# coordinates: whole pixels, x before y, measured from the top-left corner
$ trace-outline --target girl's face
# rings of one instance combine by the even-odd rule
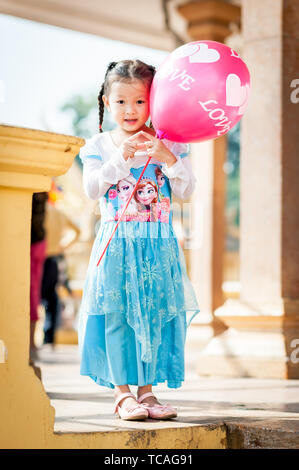
[[[111,113],[114,120],[122,129],[128,132],[136,132],[144,126],[149,116],[149,87],[140,80],[136,79],[128,83],[124,82],[112,82],[111,89],[109,97],[103,96],[103,100],[107,108]]]
[[[151,202],[157,195],[156,191],[151,184],[147,183],[143,188],[137,189],[136,194],[136,196],[139,202],[145,205],[149,205]]]

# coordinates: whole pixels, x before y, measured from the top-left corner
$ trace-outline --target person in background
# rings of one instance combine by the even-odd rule
[[[46,256],[42,280],[42,293],[41,291],[42,300],[45,310],[44,335],[43,343],[55,346],[55,333],[58,323],[60,308],[60,303],[57,289],[59,285],[63,285],[71,295],[73,295],[68,283],[66,261],[64,255],[65,250],[75,243],[79,236],[80,230],[68,217],[51,202],[50,197],[46,205],[46,215],[45,224],[47,235],[47,239]],[[69,229],[76,233],[68,243],[64,244],[63,239]]]
[[[30,359],[33,361],[38,359],[37,347],[34,339],[36,327],[36,323],[39,318],[38,313],[38,309],[41,299],[41,282],[46,251],[45,211],[46,203],[48,196],[48,192],[41,192],[39,193],[34,193],[32,199],[31,237],[30,260],[30,340]]]

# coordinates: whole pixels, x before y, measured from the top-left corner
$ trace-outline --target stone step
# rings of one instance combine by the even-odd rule
[[[88,377],[80,376],[77,346],[71,345],[59,345],[53,350],[47,347],[39,353],[40,357],[35,366],[40,367],[43,384],[55,411],[54,433],[58,436],[70,436],[70,444],[75,444],[81,448],[85,446],[92,448],[114,448],[201,449],[210,449],[299,448],[299,409],[298,400],[299,384],[298,380],[239,378],[217,377],[200,377],[194,372],[195,350],[186,346],[186,380],[181,389],[168,389],[164,383],[156,387],[154,391],[162,403],[169,403],[178,408],[178,418],[167,421],[150,420],[130,422],[119,419],[113,413],[113,391],[97,385]],[[137,387],[131,387],[133,394],[137,391]]]
[[[225,422],[226,432],[226,444],[228,449],[299,449],[299,427],[298,420],[294,421],[288,420],[277,421],[273,420],[248,420],[240,420]]]

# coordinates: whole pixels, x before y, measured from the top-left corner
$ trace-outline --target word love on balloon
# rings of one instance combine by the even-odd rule
[[[164,61],[155,74],[150,91],[150,109],[151,119],[158,137],[178,142],[199,142],[216,138],[227,133],[242,118],[248,103],[250,88],[250,76],[247,66],[238,54],[231,48],[221,43],[214,41],[196,41],[184,45],[173,51]]]

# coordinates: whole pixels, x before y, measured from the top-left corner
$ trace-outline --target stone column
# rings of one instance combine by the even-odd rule
[[[227,142],[226,135],[214,140],[191,145],[191,156],[193,169],[198,181],[196,190],[191,198],[192,208],[192,238],[189,253],[189,267],[190,277],[195,288],[201,312],[194,320],[193,324],[200,324],[205,333],[201,332],[195,335],[195,344],[199,347],[199,336],[204,338],[205,342],[212,336],[226,329],[222,321],[214,316],[215,309],[223,304],[224,300],[222,287],[225,240],[225,218],[226,176],[223,167],[226,160]],[[240,7],[221,1],[208,1],[196,2],[192,1],[178,6],[178,11],[188,22],[187,31],[192,41],[199,40],[211,40],[224,43],[226,38],[231,34],[231,24],[235,24],[238,28],[240,21]]]
[[[54,433],[54,411],[40,381],[29,364],[30,298],[30,245],[32,196],[34,192],[50,191],[52,177],[63,174],[69,169],[84,140],[79,138],[22,128],[0,125],[0,258],[0,294],[1,298],[0,321],[0,414],[3,425],[0,434],[1,447],[8,448],[46,448],[46,441]]]
[[[243,57],[252,75],[252,92],[248,109],[242,121],[241,145],[240,266],[241,296],[239,301],[229,300],[214,313],[230,328],[219,337],[213,339],[202,353],[198,361],[198,373],[211,374],[287,378],[299,378],[299,252],[298,248],[299,234],[299,206],[298,187],[299,175],[298,142],[299,105],[298,101],[299,39],[299,4],[290,0],[242,0]]]

